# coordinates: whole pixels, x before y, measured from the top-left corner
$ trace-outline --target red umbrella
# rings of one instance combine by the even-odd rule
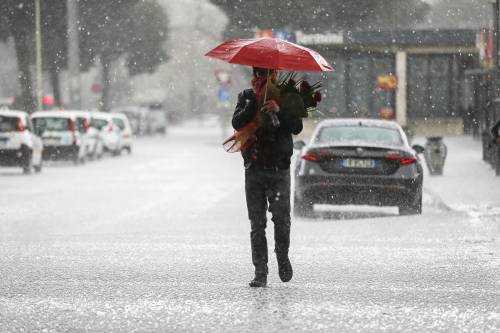
[[[333,71],[332,66],[317,52],[313,50],[281,39],[264,37],[266,38],[243,39],[239,39],[227,41],[221,44],[207,53],[206,56],[216,58],[231,63],[271,69],[293,71]]]

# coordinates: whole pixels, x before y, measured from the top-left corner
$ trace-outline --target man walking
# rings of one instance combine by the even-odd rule
[[[253,67],[252,89],[243,90],[238,96],[238,100],[232,120],[233,127],[238,130],[250,124],[256,117],[259,112],[263,112],[262,116],[264,120],[255,133],[255,141],[249,146],[242,150],[245,169],[245,187],[248,215],[251,225],[251,239],[252,261],[255,268],[255,278],[248,284],[252,287],[263,287],[267,285],[268,263],[268,252],[267,241],[265,232],[267,221],[266,213],[268,209],[272,214],[272,220],[274,224],[275,246],[280,279],[284,282],[290,281],[293,275],[292,267],[288,255],[290,240],[290,159],[293,152],[292,134],[299,134],[302,130],[303,126],[301,117],[294,117],[286,110],[281,110],[278,104],[273,100],[266,101],[263,105],[259,105],[270,76],[275,79],[277,71]],[[273,115],[279,120],[279,124],[267,120]]]

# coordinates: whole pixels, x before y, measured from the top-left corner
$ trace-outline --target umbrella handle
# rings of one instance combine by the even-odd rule
[[[272,124],[274,127],[278,127],[280,126],[280,122],[277,116],[274,112],[269,112],[269,114]],[[267,100],[267,88],[269,80],[270,69],[268,68],[266,81],[265,90],[264,100],[263,104],[265,104]]]

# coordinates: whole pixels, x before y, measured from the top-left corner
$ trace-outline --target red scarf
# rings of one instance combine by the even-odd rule
[[[262,76],[260,77],[256,77],[252,78],[251,82],[252,88],[257,97],[257,101],[260,102],[262,95],[264,92],[265,86],[267,82],[267,77]]]
[[[242,128],[238,129],[236,132],[223,142],[224,149],[228,152],[234,152],[243,151],[247,149],[256,141],[255,132],[260,125],[260,112],[257,113],[253,120],[248,124]],[[266,89],[267,76],[253,77],[251,81],[252,88],[256,96],[258,104],[258,108],[260,109],[262,99]],[[275,81],[277,76],[275,72],[268,78],[271,82]]]

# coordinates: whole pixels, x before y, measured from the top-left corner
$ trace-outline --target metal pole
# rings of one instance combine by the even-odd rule
[[[42,110],[42,93],[43,89],[42,82],[42,52],[41,29],[41,19],[40,0],[35,0],[35,26],[36,32],[35,30],[36,58],[36,88],[37,110]]]
[[[78,25],[79,27],[78,18],[78,9],[77,4],[78,0],[67,0],[68,46],[68,60],[69,82],[69,90],[70,104],[71,108],[81,109],[81,88],[80,75],[79,44]]]
[[[498,85],[497,81],[499,77],[498,75],[499,63],[498,65],[499,59],[498,53],[499,51],[499,11],[499,6],[500,0],[496,0],[492,2],[493,8],[493,60],[492,58],[493,64],[492,68],[493,72],[493,99],[498,95]]]
[[[499,83],[498,85],[499,73],[499,43],[500,21],[500,0],[496,0],[494,6],[494,55],[493,59],[494,63],[494,67],[493,67],[495,72],[494,77],[494,82],[495,80],[494,87],[495,88],[494,97],[498,96],[498,91]]]

